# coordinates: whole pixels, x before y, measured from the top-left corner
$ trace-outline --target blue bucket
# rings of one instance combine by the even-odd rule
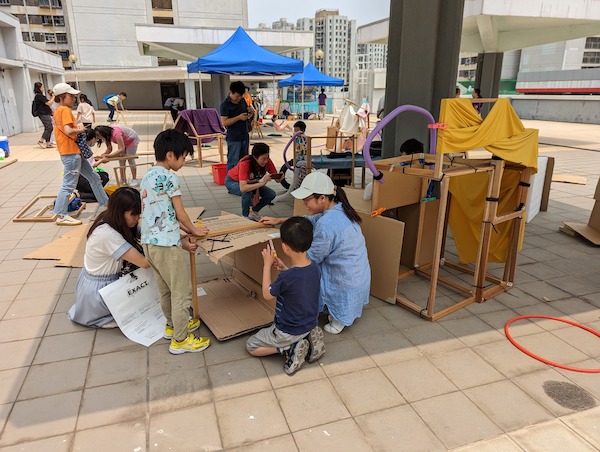
[[[4,136],[0,136],[0,149],[4,150],[5,155],[7,158],[10,154],[10,151],[9,146],[8,137]]]

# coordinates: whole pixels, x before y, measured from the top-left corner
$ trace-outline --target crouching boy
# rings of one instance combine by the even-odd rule
[[[312,243],[313,227],[310,221],[302,217],[292,217],[283,223],[280,230],[283,251],[291,259],[291,267],[286,267],[269,246],[262,251],[263,261],[262,295],[267,300],[276,299],[274,324],[262,329],[248,339],[246,346],[249,353],[254,356],[263,356],[280,353],[285,357],[284,370],[289,376],[295,373],[303,364],[308,355],[308,362],[314,362],[325,353],[325,345],[323,341],[323,332],[318,325],[320,282],[320,273],[317,265],[308,259],[307,252]],[[271,283],[271,269],[274,265],[280,272],[275,282]]]

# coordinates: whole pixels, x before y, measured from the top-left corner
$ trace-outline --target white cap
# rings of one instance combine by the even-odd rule
[[[296,199],[305,199],[313,194],[332,195],[334,194],[334,185],[331,179],[326,174],[316,171],[314,171],[307,175],[303,180],[300,187],[291,193]]]
[[[56,96],[67,93],[75,95],[80,93],[80,91],[73,88],[73,87],[66,83],[59,83],[54,86],[53,90],[52,90],[55,96]]]

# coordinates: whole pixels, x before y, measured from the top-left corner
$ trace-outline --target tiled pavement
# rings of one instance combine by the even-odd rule
[[[600,375],[567,371],[547,366],[521,353],[504,338],[503,325],[518,314],[541,314],[571,319],[600,331],[600,248],[556,231],[562,221],[587,222],[593,202],[592,196],[600,170],[600,126],[529,121],[527,125],[540,128],[541,153],[556,157],[556,172],[587,176],[587,186],[552,183],[550,208],[528,224],[515,289],[485,303],[472,305],[432,324],[400,308],[372,298],[361,319],[338,336],[326,334],[327,352],[319,363],[308,364],[292,377],[283,374],[281,357],[251,358],[244,350],[245,337],[220,343],[215,340],[204,353],[172,357],[164,340],[148,348],[130,342],[117,330],[90,330],[69,322],[65,314],[73,302],[78,269],[54,267],[52,262],[20,259],[67,231],[53,224],[13,223],[10,219],[35,195],[57,193],[62,169],[56,151],[33,147],[38,134],[23,134],[9,139],[17,163],[0,170],[0,445],[1,451],[113,451],[214,450],[307,451],[418,450],[535,451],[600,450]],[[511,330],[521,343],[538,354],[562,363],[589,368],[600,368],[600,338],[558,321],[519,321]],[[208,217],[223,210],[239,213],[239,201],[214,184],[207,168],[183,167],[184,204],[206,207]],[[147,150],[160,121],[150,115],[133,121],[145,140],[140,150]],[[198,274],[202,280],[225,274],[228,270],[199,257]],[[274,205],[272,214],[290,215],[291,203]],[[309,122],[309,133],[320,133],[329,121]],[[270,138],[277,161],[285,140]],[[418,282],[404,281],[402,291],[419,293]],[[88,219],[95,213],[92,207],[83,216]]]

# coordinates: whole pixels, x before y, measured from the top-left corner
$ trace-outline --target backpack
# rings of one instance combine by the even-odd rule
[[[35,100],[35,98],[32,103],[31,112],[32,116],[34,117],[38,117],[38,106]]]
[[[111,98],[117,95],[115,94],[110,94],[106,95],[103,99],[103,101],[106,105],[107,103],[107,101]]]

